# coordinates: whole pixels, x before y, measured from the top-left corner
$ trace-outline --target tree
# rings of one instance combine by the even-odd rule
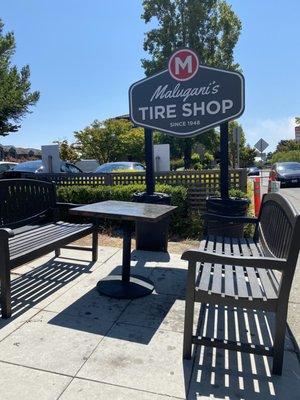
[[[252,148],[248,145],[247,145],[241,150],[240,155],[240,167],[243,168],[248,167],[254,165],[255,161],[256,153],[256,149],[254,148]]]
[[[144,11],[142,17],[147,24],[154,19],[157,24],[157,26],[146,33],[143,49],[150,54],[150,58],[142,59],[142,65],[147,76],[165,68],[168,59],[174,50],[180,47],[189,47],[195,50],[198,54],[202,63],[210,66],[237,70],[240,66],[234,62],[233,51],[239,37],[241,29],[241,22],[232,9],[224,0],[143,0]],[[191,162],[192,147],[196,139],[181,139],[178,143],[184,153],[185,167],[189,169]]]
[[[293,139],[289,139],[285,140],[281,140],[277,145],[275,153],[278,152],[284,152],[296,150],[300,150],[300,143]]]
[[[31,85],[29,80],[30,76],[30,70],[28,65],[24,66],[19,72],[17,67],[11,65],[11,59],[15,52],[16,47],[14,33],[10,32],[3,34],[4,23],[0,20],[0,135],[4,136],[9,134],[11,132],[15,132],[20,128],[19,124],[24,115],[30,112],[30,107],[36,104],[40,95],[38,91],[30,92]]]
[[[99,164],[116,161],[122,161],[132,159],[135,161],[142,161],[144,158],[144,134],[142,128],[135,128],[130,121],[122,119],[109,119],[102,122],[96,120],[89,126],[80,131],[73,132],[81,149],[82,157],[92,158],[98,160]]]
[[[271,162],[272,164],[276,162],[287,162],[291,161],[300,162],[300,147],[298,150],[294,150],[277,152],[273,153],[271,160]]]
[[[68,141],[66,140],[62,140],[64,141],[57,141],[54,143],[58,143],[60,148],[60,158],[65,161],[68,161],[72,163],[76,163],[80,158],[80,157],[76,149],[74,144],[69,145]]]

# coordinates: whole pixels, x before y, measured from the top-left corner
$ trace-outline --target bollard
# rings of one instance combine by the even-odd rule
[[[255,216],[258,217],[260,209],[261,203],[261,197],[260,182],[260,178],[258,177],[257,176],[254,180],[254,208]]]

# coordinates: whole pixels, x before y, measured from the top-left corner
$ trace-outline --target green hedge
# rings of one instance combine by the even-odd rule
[[[57,192],[59,201],[80,204],[86,204],[110,200],[131,201],[132,195],[136,192],[145,191],[145,185],[135,184],[130,185],[104,186],[93,187],[91,186],[80,186],[58,187]],[[156,187],[156,192],[166,193],[171,196],[171,205],[177,206],[176,211],[172,214],[170,228],[170,233],[179,237],[196,237],[198,238],[201,233],[202,225],[200,217],[189,217],[188,213],[187,190],[184,186],[179,186],[161,185],[159,183]]]

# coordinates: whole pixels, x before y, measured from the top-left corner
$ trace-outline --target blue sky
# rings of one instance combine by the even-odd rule
[[[142,48],[144,34],[149,28],[140,18],[142,10],[142,0],[50,0],[1,0],[0,17],[5,24],[5,30],[11,30],[15,32],[17,47],[14,63],[19,66],[30,64],[32,88],[41,91],[41,97],[32,114],[26,116],[18,133],[11,134],[5,138],[0,137],[0,143],[19,146],[38,147],[58,139],[72,140],[74,131],[82,129],[96,119],[101,120],[128,112],[128,89],[131,84],[144,76],[140,61],[145,55]],[[294,137],[294,116],[300,114],[300,82],[299,29],[300,0],[230,0],[229,2],[242,21],[243,29],[240,39],[235,51],[235,57],[242,67],[246,82],[246,106],[245,113],[240,119],[246,133],[247,140],[252,146],[261,136],[271,144],[268,150],[273,150],[279,140]]]

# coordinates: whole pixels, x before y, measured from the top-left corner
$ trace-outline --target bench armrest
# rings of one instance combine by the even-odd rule
[[[8,228],[0,228],[0,239],[6,239],[14,237],[14,231],[12,229]]]
[[[195,250],[191,249],[184,252],[181,258],[188,261],[193,262],[205,262],[218,264],[225,265],[229,265],[249,267],[254,267],[281,271],[285,269],[287,259],[267,257],[253,257],[235,256],[215,253],[207,251]]]
[[[202,216],[203,219],[207,221],[211,220],[223,222],[230,222],[243,223],[247,224],[249,223],[256,224],[259,222],[258,218],[252,217],[241,217],[243,216],[238,217],[232,216],[218,215],[210,213],[203,213]]]
[[[86,204],[79,204],[63,202],[56,202],[57,207],[61,209],[64,209],[69,210],[71,208],[77,207],[85,205]]]

